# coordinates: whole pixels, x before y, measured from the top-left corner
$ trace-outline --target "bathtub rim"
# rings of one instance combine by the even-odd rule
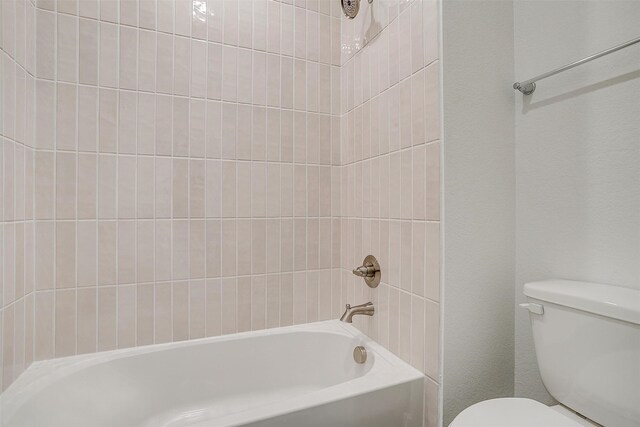
[[[29,388],[34,387],[34,383],[41,382],[45,386],[74,373],[92,366],[124,358],[180,348],[196,346],[206,344],[250,339],[254,337],[262,337],[288,334],[294,332],[315,332],[339,335],[356,340],[374,353],[375,360],[372,366],[364,375],[287,400],[270,403],[268,407],[259,406],[240,412],[229,414],[202,422],[208,426],[234,426],[263,420],[280,415],[303,410],[414,381],[423,380],[424,374],[413,367],[353,326],[336,320],[323,321],[202,338],[83,354],[34,362],[11,386],[0,395],[0,408],[18,410],[30,397]],[[202,425],[197,422],[192,426]]]

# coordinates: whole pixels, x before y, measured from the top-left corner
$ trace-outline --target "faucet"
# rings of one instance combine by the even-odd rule
[[[352,273],[357,276],[362,277],[367,285],[371,288],[376,288],[379,284],[381,280],[381,275],[380,266],[378,262],[374,256],[368,255],[364,260],[362,265],[352,270]]]
[[[368,302],[363,304],[352,306],[350,304],[346,304],[346,309],[343,315],[341,316],[340,321],[348,323],[352,323],[352,317],[355,315],[362,315],[373,316],[375,310],[372,302]]]

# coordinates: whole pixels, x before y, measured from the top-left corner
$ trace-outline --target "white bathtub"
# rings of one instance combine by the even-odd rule
[[[422,426],[423,375],[349,325],[336,321],[317,323],[190,341],[78,356],[35,363],[0,396],[0,426],[124,427],[129,426],[195,426],[220,427],[224,426],[295,427],[357,426],[378,427]],[[365,364],[356,364],[353,358],[353,348],[362,344],[369,354]]]

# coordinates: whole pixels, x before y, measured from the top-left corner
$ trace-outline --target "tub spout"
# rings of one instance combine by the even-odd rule
[[[368,302],[363,304],[352,306],[350,304],[346,304],[346,309],[342,316],[341,315],[340,321],[348,323],[352,323],[352,317],[355,315],[361,315],[374,316],[374,306],[372,302]]]

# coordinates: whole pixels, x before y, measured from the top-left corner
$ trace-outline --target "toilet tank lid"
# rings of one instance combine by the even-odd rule
[[[620,320],[640,325],[640,290],[611,285],[555,279],[551,280],[528,283],[524,285],[524,294],[528,297]]]

